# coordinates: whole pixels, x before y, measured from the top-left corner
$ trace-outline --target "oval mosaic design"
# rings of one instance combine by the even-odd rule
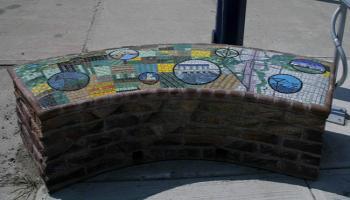
[[[159,80],[159,75],[157,73],[153,72],[143,72],[145,73],[141,73],[138,78],[139,78],[140,81],[145,84],[151,85],[156,84]]]
[[[195,85],[201,85],[209,83],[216,80],[221,74],[221,71],[219,67],[215,64],[211,62],[203,60],[189,60],[177,64],[174,68],[174,75],[179,79],[184,82],[188,84]]]
[[[77,72],[64,72],[56,74],[55,74],[49,78],[47,82],[49,86],[56,90],[63,91],[73,91],[81,89],[87,86],[89,82],[89,76],[83,73]]]
[[[320,63],[311,60],[301,59],[296,59],[290,62],[292,63],[290,63],[293,67],[293,68],[297,70],[305,73],[316,74],[322,74],[326,72],[326,69],[324,65]]]
[[[138,51],[127,48],[120,48],[122,49],[117,49],[108,51],[108,55],[113,58],[115,59],[126,60],[124,61],[129,60],[138,57],[139,55]]]
[[[277,74],[279,75],[274,75],[269,78],[268,82],[271,88],[276,91],[281,93],[288,94],[296,93],[300,91],[302,89],[303,85],[302,81],[296,77],[286,74]]]

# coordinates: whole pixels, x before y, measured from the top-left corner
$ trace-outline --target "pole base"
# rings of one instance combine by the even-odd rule
[[[327,120],[327,122],[328,122],[340,125],[345,126],[346,120],[348,115],[347,114],[347,110],[344,108],[338,107],[333,105],[332,110]]]

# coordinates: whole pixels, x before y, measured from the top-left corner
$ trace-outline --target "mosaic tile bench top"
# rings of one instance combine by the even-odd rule
[[[310,104],[325,105],[327,93],[330,87],[331,67],[330,63],[282,53],[233,46],[196,44],[176,44],[174,45],[154,45],[111,49],[61,57],[52,58],[18,66],[15,69],[15,73],[43,108],[95,99],[102,96],[131,91],[160,88],[199,88],[220,89],[240,91],[247,91],[263,95],[281,97],[288,100]]]

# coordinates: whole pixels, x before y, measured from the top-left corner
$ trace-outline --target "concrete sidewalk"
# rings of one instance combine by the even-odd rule
[[[155,43],[210,43],[216,12],[216,0],[40,0],[0,0],[0,65],[5,65],[54,56],[125,45],[135,45]],[[88,200],[131,199],[300,199],[350,199],[350,126],[339,126],[327,123],[327,131],[324,138],[325,144],[321,175],[318,181],[313,182],[231,164],[200,161],[170,161],[132,167],[107,173],[74,185],[49,196],[42,187],[36,195],[36,199]],[[332,60],[334,52],[329,33],[331,16],[337,5],[331,0],[294,0],[290,1],[272,0],[248,0],[245,46],[271,49]],[[1,77],[0,110],[2,119],[0,134],[0,199],[11,199],[19,195],[14,191],[22,187],[15,177],[28,174],[35,178],[35,172],[31,170],[30,162],[19,137],[16,121],[12,84],[4,68],[0,68]],[[336,91],[334,104],[347,108],[350,112],[350,80],[344,86]],[[348,25],[345,44],[350,55],[350,37]],[[34,193],[29,196],[34,198]]]

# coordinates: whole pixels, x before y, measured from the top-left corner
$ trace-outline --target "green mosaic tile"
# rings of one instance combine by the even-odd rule
[[[240,91],[247,91],[263,95],[280,97],[294,101],[323,105],[324,106],[329,88],[332,64],[323,61],[282,53],[239,47],[221,45],[181,44],[173,45],[152,45],[111,49],[86,53],[46,59],[18,66],[14,69],[16,74],[28,89],[35,96],[42,107],[50,107],[58,105],[68,104],[74,101],[66,92],[82,90],[87,87],[90,92],[85,92],[81,100],[94,99],[101,96],[109,95],[113,92],[126,92],[135,90],[165,88],[201,88],[222,89]]]

